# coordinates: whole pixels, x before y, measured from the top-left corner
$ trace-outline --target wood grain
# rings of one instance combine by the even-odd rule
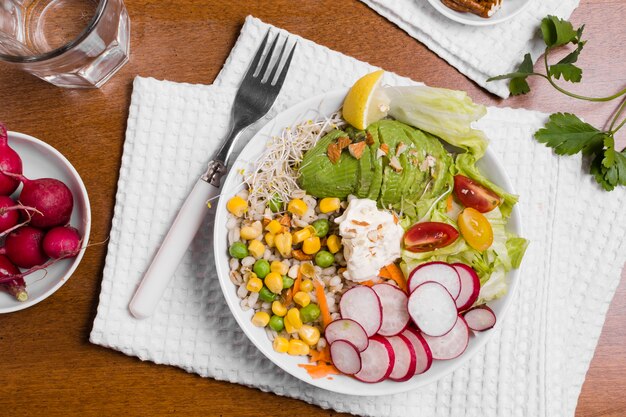
[[[50,143],[67,156],[81,174],[90,193],[93,215],[92,241],[104,241],[110,228],[133,76],[139,75],[190,83],[211,83],[230,52],[246,15],[250,14],[328,47],[430,85],[467,90],[475,100],[485,104],[529,108],[548,112],[568,110],[601,127],[618,103],[597,104],[575,101],[558,95],[541,80],[532,80],[533,94],[504,101],[491,96],[413,38],[356,0],[295,2],[287,0],[258,1],[128,0],[127,6],[132,22],[131,61],[101,90],[82,91],[58,89],[6,65],[0,65],[0,119],[13,130],[28,133]],[[88,337],[96,311],[106,246],[92,246],[72,279],[51,298],[25,311],[0,316],[0,348],[5,354],[0,364],[0,415],[160,415],[165,414],[239,416],[327,416],[336,414],[302,402],[236,385],[198,377],[175,368],[145,362],[88,343]],[[574,88],[584,94],[603,95],[625,87],[626,73],[622,71],[626,56],[621,40],[626,37],[626,0],[583,0],[572,18],[575,23],[585,22],[588,41],[580,63],[584,70],[584,83]],[[626,416],[626,377],[626,284],[621,284],[613,301],[601,339],[582,391],[576,416]]]

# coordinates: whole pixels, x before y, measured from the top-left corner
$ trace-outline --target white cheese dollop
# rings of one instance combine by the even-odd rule
[[[401,253],[401,243],[404,232],[403,228],[395,221],[394,217],[390,212],[378,209],[375,201],[368,199],[362,199],[352,198],[343,214],[334,220],[338,224],[344,250],[344,257],[347,263],[347,269],[344,274],[345,278],[357,282],[365,281],[376,278],[380,269],[400,257]]]

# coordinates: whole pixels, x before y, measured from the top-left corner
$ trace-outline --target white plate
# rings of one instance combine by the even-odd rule
[[[223,185],[223,190],[217,208],[214,232],[214,249],[217,271],[221,287],[230,310],[246,335],[266,357],[288,373],[314,386],[339,393],[364,396],[392,394],[410,390],[435,381],[458,368],[470,359],[487,341],[495,330],[491,329],[472,337],[465,353],[458,358],[447,361],[434,361],[430,370],[405,382],[386,381],[374,384],[364,383],[350,377],[341,375],[334,375],[332,380],[323,379],[312,379],[303,368],[296,366],[301,363],[306,363],[306,357],[295,357],[273,351],[272,344],[267,337],[264,329],[256,327],[251,324],[252,310],[242,311],[240,307],[240,300],[236,294],[237,287],[229,280],[229,263],[226,222],[227,217],[226,202],[241,189],[242,184],[239,172],[242,168],[249,172],[254,162],[263,154],[267,141],[273,136],[279,135],[284,128],[296,125],[310,119],[317,119],[322,115],[329,115],[341,108],[347,89],[322,95],[303,102],[281,113],[261,129],[250,141],[233,165],[228,176]],[[489,149],[478,165],[489,178],[506,190],[513,191],[503,168]],[[517,289],[520,270],[513,270],[508,276],[510,290],[506,296],[489,304],[496,314],[500,325]],[[514,208],[508,227],[510,231],[522,236],[519,211]]]
[[[521,12],[532,3],[533,0],[503,0],[502,6],[494,15],[489,18],[485,18],[469,13],[464,13],[455,11],[449,8],[442,3],[441,0],[428,0],[431,5],[438,11],[445,16],[457,22],[474,26],[488,26],[504,22],[512,18]]]
[[[85,243],[89,240],[91,221],[90,205],[86,189],[78,173],[67,159],[59,152],[49,145],[31,136],[15,132],[8,132],[9,145],[20,155],[23,163],[23,172],[26,177],[33,179],[46,177],[53,178],[63,181],[70,189],[74,198],[74,206],[71,218],[70,225],[78,229]],[[21,310],[32,306],[44,300],[60,288],[70,277],[79,264],[84,254],[85,248],[74,258],[62,260],[47,268],[46,272],[38,271],[26,277],[27,291],[29,296],[27,301],[20,302],[10,295],[4,292],[0,292],[0,314]],[[21,187],[17,191],[21,191]]]

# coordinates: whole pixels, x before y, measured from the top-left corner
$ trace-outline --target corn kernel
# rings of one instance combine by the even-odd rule
[[[310,237],[304,240],[303,243],[302,249],[305,254],[307,254],[311,255],[316,253],[320,250],[321,246],[321,242],[319,237],[315,236],[314,237]]]
[[[315,275],[315,268],[311,262],[302,262],[300,268],[300,272],[304,277],[309,278],[313,278]]]
[[[279,273],[271,272],[267,274],[264,280],[265,284],[270,291],[278,295],[283,289],[283,284],[282,277]]]
[[[295,330],[297,330],[301,328],[303,324],[301,319],[299,310],[296,307],[289,309],[287,314],[287,318]]]
[[[275,245],[278,250],[283,257],[288,257],[291,255],[292,245],[292,237],[290,233],[282,233],[275,235],[274,239]]]
[[[253,326],[254,325],[258,327],[265,327],[269,323],[270,317],[268,313],[262,311],[255,313],[252,319]]]
[[[319,208],[321,213],[329,213],[338,210],[340,207],[340,202],[339,198],[324,198],[320,201],[319,206]]]
[[[297,329],[292,325],[287,316],[285,316],[284,319],[284,323],[285,331],[290,334],[293,333],[297,332]]]
[[[246,287],[247,290],[253,292],[259,292],[263,286],[263,283],[261,279],[256,276],[256,274],[252,273],[251,274]]]
[[[320,338],[320,330],[314,326],[308,325],[303,325],[298,331],[301,340],[305,342],[307,345],[312,346],[318,342]]]
[[[287,351],[289,355],[295,355],[293,356],[301,355],[305,355],[309,354],[310,350],[309,346],[304,342],[302,340],[296,339],[291,339],[289,342],[288,351]]]
[[[287,314],[287,310],[283,303],[279,302],[281,301],[275,300],[277,301],[273,301],[271,308],[273,313],[279,317],[283,317]]]
[[[260,241],[255,239],[255,240],[250,241],[248,245],[248,250],[251,255],[258,259],[262,257],[265,251],[265,245]]]
[[[271,220],[265,228],[265,230],[274,235],[278,233],[282,230],[282,225],[276,220]]]
[[[281,275],[286,275],[289,269],[289,267],[284,263],[280,261],[272,261],[271,266],[270,265],[271,272],[275,272]]]
[[[307,228],[303,228],[305,229],[302,229],[292,233],[292,238],[293,244],[297,244],[302,242],[306,239],[308,238],[312,235],[311,231]]]
[[[289,202],[289,203],[287,208],[289,212],[296,215],[303,216],[306,212],[308,208],[307,204],[302,200],[300,199],[294,199]]]
[[[293,297],[293,299],[295,303],[301,305],[299,306],[305,307],[309,304],[311,300],[309,295],[306,293],[302,291],[298,291]]]
[[[247,210],[248,206],[246,201],[242,197],[236,196],[230,199],[227,203],[227,209],[229,212],[237,217],[242,217]]]
[[[304,281],[303,279],[300,285],[300,290],[308,293],[309,291],[310,293],[313,289],[313,284],[311,280],[309,279],[305,279]]]
[[[273,248],[275,245],[275,236],[269,232],[265,234],[265,242],[267,243],[268,247]]]
[[[341,242],[340,238],[336,235],[332,235],[327,238],[327,240],[326,244],[330,252],[334,254],[338,252],[341,248]]]
[[[250,240],[257,239],[262,234],[263,230],[262,225],[260,221],[254,221],[251,225],[242,227],[240,233],[241,238],[245,240]]]
[[[273,344],[273,350],[279,353],[285,353],[288,351],[289,343],[289,342],[285,337],[279,336],[274,339]]]

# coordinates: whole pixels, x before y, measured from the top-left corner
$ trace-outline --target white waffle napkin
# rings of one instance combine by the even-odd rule
[[[98,310],[90,341],[156,363],[173,365],[206,377],[243,384],[341,411],[370,416],[573,416],[578,395],[624,263],[626,222],[618,213],[626,204],[625,191],[602,192],[582,169],[578,157],[557,158],[550,150],[534,141],[530,135],[547,119],[544,114],[522,110],[492,108],[479,124],[491,139],[491,146],[505,166],[519,195],[525,235],[531,242],[524,262],[519,292],[501,327],[483,349],[467,365],[435,383],[411,392],[390,396],[362,398],[340,395],[314,388],[288,375],[270,362],[249,342],[228,311],[214,272],[210,219],[192,245],[153,317],[143,321],[133,319],[127,309],[128,303],[185,197],[225,133],[235,89],[269,25],[249,16],[233,50],[214,86],[181,84],[137,77],[134,84],[111,233]],[[330,90],[348,86],[374,67],[280,30],[298,43],[289,76],[269,118],[299,101]],[[407,83],[393,74],[386,74],[388,83]]]
[[[513,72],[521,62],[525,53],[530,53],[535,61],[540,56],[545,47],[538,31],[539,23],[543,17],[549,14],[567,19],[578,5],[580,0],[527,0],[533,3],[518,15],[503,23],[481,27],[465,25],[454,21],[442,15],[426,0],[361,0],[378,13],[392,22],[425,45],[461,72],[489,91],[503,98],[509,97],[507,81],[485,83],[486,79],[492,76]]]

